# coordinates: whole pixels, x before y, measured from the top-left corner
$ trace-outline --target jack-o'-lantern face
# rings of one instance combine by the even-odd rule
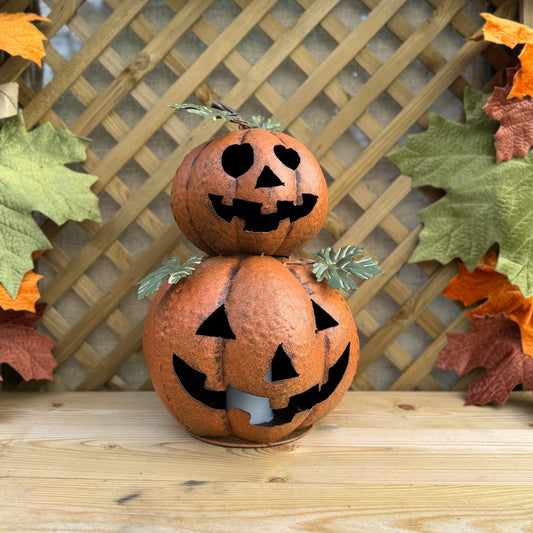
[[[291,270],[272,257],[215,257],[204,261],[191,276],[180,281],[177,286],[164,286],[152,303],[145,326],[144,349],[153,384],[168,409],[189,432],[202,439],[227,444],[245,441],[264,445],[284,441],[304,431],[336,405],[352,381],[358,359],[358,339],[351,314],[341,295],[325,284],[314,282],[307,268]]]
[[[175,177],[172,192],[172,210],[178,224],[186,236],[197,246],[208,253],[228,255],[242,253],[250,254],[287,255],[313,239],[322,227],[327,209],[327,187],[319,165],[307,148],[290,136],[261,129],[253,129],[232,132],[197,147],[184,159]]]

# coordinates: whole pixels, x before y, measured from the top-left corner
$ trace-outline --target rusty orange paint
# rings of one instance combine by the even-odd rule
[[[322,227],[327,211],[327,186],[319,164],[309,150],[297,140],[285,134],[261,129],[249,129],[231,132],[198,146],[187,155],[178,169],[172,186],[171,201],[173,215],[184,234],[200,249],[211,255],[258,254],[285,256],[301,248],[315,237]],[[234,171],[227,168],[234,165]]]
[[[173,285],[165,283],[155,296],[147,315],[144,336],[144,352],[154,387],[170,413],[194,436],[215,443],[229,445],[270,445],[290,440],[304,434],[314,422],[332,410],[349,387],[355,374],[359,352],[357,332],[350,310],[339,292],[329,287],[326,282],[317,283],[309,266],[285,264],[276,258],[265,256],[218,256],[205,259],[192,274]],[[273,411],[273,420],[263,424],[251,424],[249,413],[237,407],[225,408],[225,392],[229,386],[250,395],[267,398]],[[285,361],[277,375],[267,381],[266,376],[277,355]],[[193,376],[188,384],[184,376]]]

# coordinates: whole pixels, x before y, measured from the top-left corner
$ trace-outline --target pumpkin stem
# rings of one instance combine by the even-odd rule
[[[214,120],[219,119],[238,124],[240,129],[249,129],[256,128],[265,129],[271,131],[283,131],[284,128],[282,124],[271,118],[266,118],[260,115],[254,115],[248,120],[228,106],[216,99],[213,99],[211,107],[194,104],[171,104],[170,107],[177,109],[183,109],[190,113]]]
[[[247,122],[243,116],[225,104],[214,98],[212,100],[212,108],[213,108],[228,112],[237,117],[229,121],[235,123],[239,125],[239,129],[252,129],[252,126]]]
[[[312,265],[316,263],[316,261],[312,259],[300,259],[302,260],[297,259],[293,259],[289,258],[289,259],[283,262],[283,264],[288,265]]]

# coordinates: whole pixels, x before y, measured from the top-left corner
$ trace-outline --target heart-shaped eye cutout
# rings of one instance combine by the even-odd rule
[[[248,143],[244,143],[239,145],[236,144],[228,146],[224,151],[222,155],[222,167],[226,173],[235,178],[239,177],[250,169],[254,162],[254,155],[252,146]]]
[[[282,163],[290,169],[295,170],[298,166],[300,162],[300,157],[294,149],[290,148],[286,148],[282,145],[276,145],[274,148],[274,153]]]

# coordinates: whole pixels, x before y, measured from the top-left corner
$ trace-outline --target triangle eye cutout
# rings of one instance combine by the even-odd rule
[[[196,334],[201,335],[215,337],[219,337],[227,339],[237,339],[231,328],[227,317],[224,304],[223,304],[207,317],[197,330]]]
[[[269,372],[265,378],[265,381],[270,382],[285,380],[299,376],[293,366],[290,358],[284,350],[281,343],[277,349],[270,365]]]
[[[337,326],[338,322],[328,313],[315,302],[311,300],[315,317],[316,328],[316,332],[317,332]]]

